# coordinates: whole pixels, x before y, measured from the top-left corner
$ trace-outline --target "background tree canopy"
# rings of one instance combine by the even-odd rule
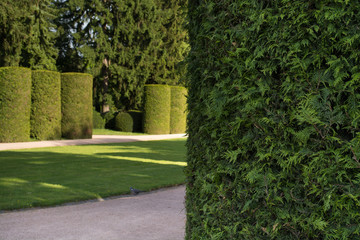
[[[187,0],[168,1],[160,0],[26,0],[13,1],[5,0],[0,2],[0,23],[3,27],[0,31],[1,49],[0,66],[23,66],[37,69],[58,70],[62,72],[83,72],[92,74],[94,78],[94,106],[100,111],[138,109],[142,108],[143,91],[145,83],[152,83],[176,85],[181,83],[181,76],[184,72],[184,66],[182,62],[188,50],[187,35],[183,27]]]

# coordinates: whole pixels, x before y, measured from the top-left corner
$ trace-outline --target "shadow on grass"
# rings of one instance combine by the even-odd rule
[[[110,196],[129,193],[129,187],[132,186],[144,190],[149,190],[184,183],[185,179],[182,169],[185,164],[185,140],[167,140],[165,141],[137,142],[130,143],[72,146],[49,148],[42,148],[0,152],[0,210],[14,209],[41,206],[49,206],[67,202],[91,199],[99,199]]]

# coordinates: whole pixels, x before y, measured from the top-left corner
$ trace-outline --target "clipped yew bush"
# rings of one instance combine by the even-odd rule
[[[115,120],[115,130],[119,131],[128,132],[132,132],[133,130],[133,120],[130,114],[126,112],[121,112],[117,114]]]
[[[153,134],[170,134],[170,119],[171,97],[171,91],[169,86],[163,85],[150,84],[145,86],[144,113],[143,125],[144,129],[144,133]]]
[[[189,0],[189,30],[191,49],[188,65],[188,156],[186,202],[187,216],[186,239],[360,239],[360,65],[359,2],[355,0],[321,0],[317,1],[291,0],[256,1],[250,0],[199,1]]]
[[[171,103],[170,124],[170,133],[172,134],[181,133],[185,133],[186,131],[186,112],[187,108],[186,101],[186,97],[187,91],[185,87],[175,86],[171,86]]]
[[[30,138],[30,119],[31,97],[31,70],[27,68],[17,67],[2,67],[0,70],[0,142],[13,142],[28,141]]]
[[[100,129],[104,129],[105,127],[105,121],[102,117],[100,113],[101,112],[96,111],[94,107],[93,110],[93,128]]]
[[[32,81],[31,104],[31,115],[30,122],[31,130],[30,132],[32,137],[40,140],[61,139],[61,82],[60,73],[52,71],[37,70],[32,72]]]
[[[61,127],[62,131],[62,136],[71,139],[75,139],[92,138],[92,128],[93,124],[92,119],[93,112],[92,111],[92,83],[93,79],[91,75],[87,74],[79,73],[61,73],[61,99],[62,123]]]

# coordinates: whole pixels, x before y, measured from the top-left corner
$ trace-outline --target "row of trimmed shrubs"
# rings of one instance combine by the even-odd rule
[[[178,86],[158,85],[153,84],[151,85],[145,85],[145,97],[144,112],[132,110],[132,111],[117,113],[111,121],[113,122],[107,125],[109,127],[119,131],[128,132],[142,132],[150,134],[168,134],[185,133],[186,129],[186,96],[187,90],[183,87]],[[94,110],[94,128],[105,128],[105,121],[99,113]]]
[[[158,85],[145,85],[145,91],[144,122],[144,132],[150,134],[166,134],[185,133],[186,129],[186,89],[183,87],[176,86]]]
[[[92,138],[92,76],[88,74],[76,73],[61,73],[50,71],[33,71],[27,68],[17,67],[4,67],[0,69],[0,142],[12,142],[27,141],[32,137],[41,140],[59,139],[62,137],[71,139],[80,138]]]

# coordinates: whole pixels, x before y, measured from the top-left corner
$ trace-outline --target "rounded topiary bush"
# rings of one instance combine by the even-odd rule
[[[170,87],[166,85],[157,85],[151,84],[149,85],[145,85],[145,93],[144,116],[144,132],[150,134],[170,134],[170,102],[171,94]]]
[[[132,110],[128,112],[121,112],[116,115],[115,120],[115,130],[126,132],[142,132],[142,113],[143,112]]]
[[[93,110],[93,128],[100,129],[104,129],[105,127],[105,121],[102,117],[101,114],[94,109]]]
[[[186,107],[187,109],[186,100],[187,102],[186,95],[187,91],[185,87],[176,86],[172,86],[171,89],[171,104],[170,125],[170,132],[171,134],[180,133],[185,133],[186,129]]]
[[[126,112],[121,112],[119,113],[118,113],[115,119],[115,130],[119,131],[128,132],[132,132],[133,130],[133,120],[130,114]]]
[[[61,92],[62,128],[62,136],[71,139],[92,138],[92,114],[92,88],[93,80],[92,76],[88,74],[78,73],[61,73]]]
[[[35,138],[40,140],[59,139],[61,138],[61,82],[60,73],[52,71],[46,71],[40,70],[38,71],[33,71],[32,74],[31,111],[31,136]]]
[[[0,69],[0,142],[11,142],[28,141],[30,136],[30,119],[31,97],[31,70],[27,68],[15,67],[4,67]]]

